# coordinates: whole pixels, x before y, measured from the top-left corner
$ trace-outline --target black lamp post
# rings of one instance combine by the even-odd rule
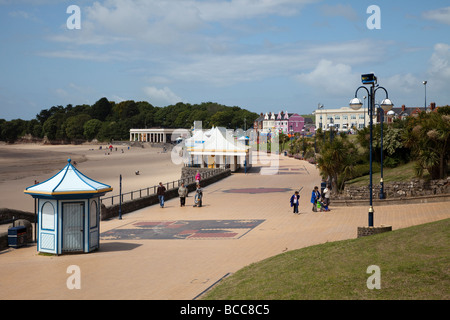
[[[335,126],[333,118],[332,119],[331,117],[329,126],[330,132],[330,143],[334,142],[333,141],[333,137],[334,129]]]
[[[368,95],[368,108],[370,136],[370,159],[369,200],[369,206],[368,221],[369,227],[373,227],[373,216],[374,212],[373,207],[372,180],[372,176],[373,172],[372,167],[372,154],[373,132],[373,115],[375,103],[375,95],[377,90],[381,89],[385,91],[386,97],[381,103],[381,107],[385,110],[389,110],[393,107],[393,103],[388,97],[388,93],[386,89],[378,85],[376,76],[373,74],[366,74],[361,76],[363,85],[357,89],[355,93],[355,97],[350,102],[350,107],[354,110],[359,110],[363,104],[359,98],[357,98],[358,91],[362,89],[366,90]],[[365,87],[364,85],[370,85],[370,90]]]
[[[317,144],[316,139],[317,129],[318,129],[316,125],[314,137],[315,139],[314,138],[314,143],[315,153],[317,153]],[[322,114],[320,114],[320,120],[318,124],[320,125],[318,127],[322,128]],[[319,103],[318,105],[318,109],[323,109],[324,106],[323,105]],[[316,116],[317,118],[317,114],[316,112]]]
[[[424,108],[426,111],[427,105],[426,90],[427,81],[423,81],[423,82],[425,89],[425,101]]]

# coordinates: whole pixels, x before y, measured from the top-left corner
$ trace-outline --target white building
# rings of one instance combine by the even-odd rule
[[[130,129],[130,141],[148,142],[153,143],[169,143],[173,142],[172,137],[175,131],[179,131],[184,129],[179,129],[157,128],[149,128],[147,129]]]
[[[267,133],[268,132],[275,132],[276,124],[276,115],[273,113],[265,113],[263,123],[263,131]]]
[[[321,128],[321,129],[325,131],[330,129],[330,124],[334,125],[335,131],[347,131],[351,129],[357,130],[369,126],[369,119],[367,107],[359,110],[354,110],[349,107],[343,107],[339,109],[318,109],[314,111],[315,117],[315,124],[317,129]],[[375,112],[373,120],[375,125],[377,120],[376,118],[376,114]]]

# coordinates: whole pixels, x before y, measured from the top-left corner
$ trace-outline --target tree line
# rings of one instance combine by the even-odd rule
[[[231,107],[212,102],[206,102],[199,104],[178,103],[164,107],[157,107],[145,101],[136,102],[129,100],[116,103],[103,97],[92,105],[85,104],[81,105],[53,106],[48,109],[44,109],[31,120],[16,119],[9,121],[0,118],[0,141],[13,143],[25,135],[30,135],[35,138],[41,139],[45,137],[51,141],[73,142],[78,141],[90,141],[94,139],[100,141],[129,140],[129,129],[134,128],[149,128],[153,127],[174,128],[191,128],[195,121],[202,121],[203,128],[210,128],[215,125],[234,129],[238,128],[251,127],[258,114],[236,106]]]

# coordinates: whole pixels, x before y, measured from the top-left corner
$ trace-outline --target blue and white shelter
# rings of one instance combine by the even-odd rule
[[[100,218],[100,197],[113,190],[110,186],[91,179],[84,175],[71,164],[71,159],[68,159],[68,164],[53,177],[41,183],[29,187],[23,192],[37,199],[38,222],[37,233],[37,250],[41,252],[60,254],[67,252],[90,252],[99,248],[100,232],[99,228]]]

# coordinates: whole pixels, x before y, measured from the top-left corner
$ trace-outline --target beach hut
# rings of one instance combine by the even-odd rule
[[[68,159],[68,164],[53,177],[41,183],[29,187],[23,192],[37,199],[37,213],[38,217],[37,236],[37,251],[58,254],[69,252],[91,252],[99,247],[100,232],[99,228],[100,218],[100,197],[113,190],[110,186],[91,179],[84,175],[71,164],[71,159]]]

